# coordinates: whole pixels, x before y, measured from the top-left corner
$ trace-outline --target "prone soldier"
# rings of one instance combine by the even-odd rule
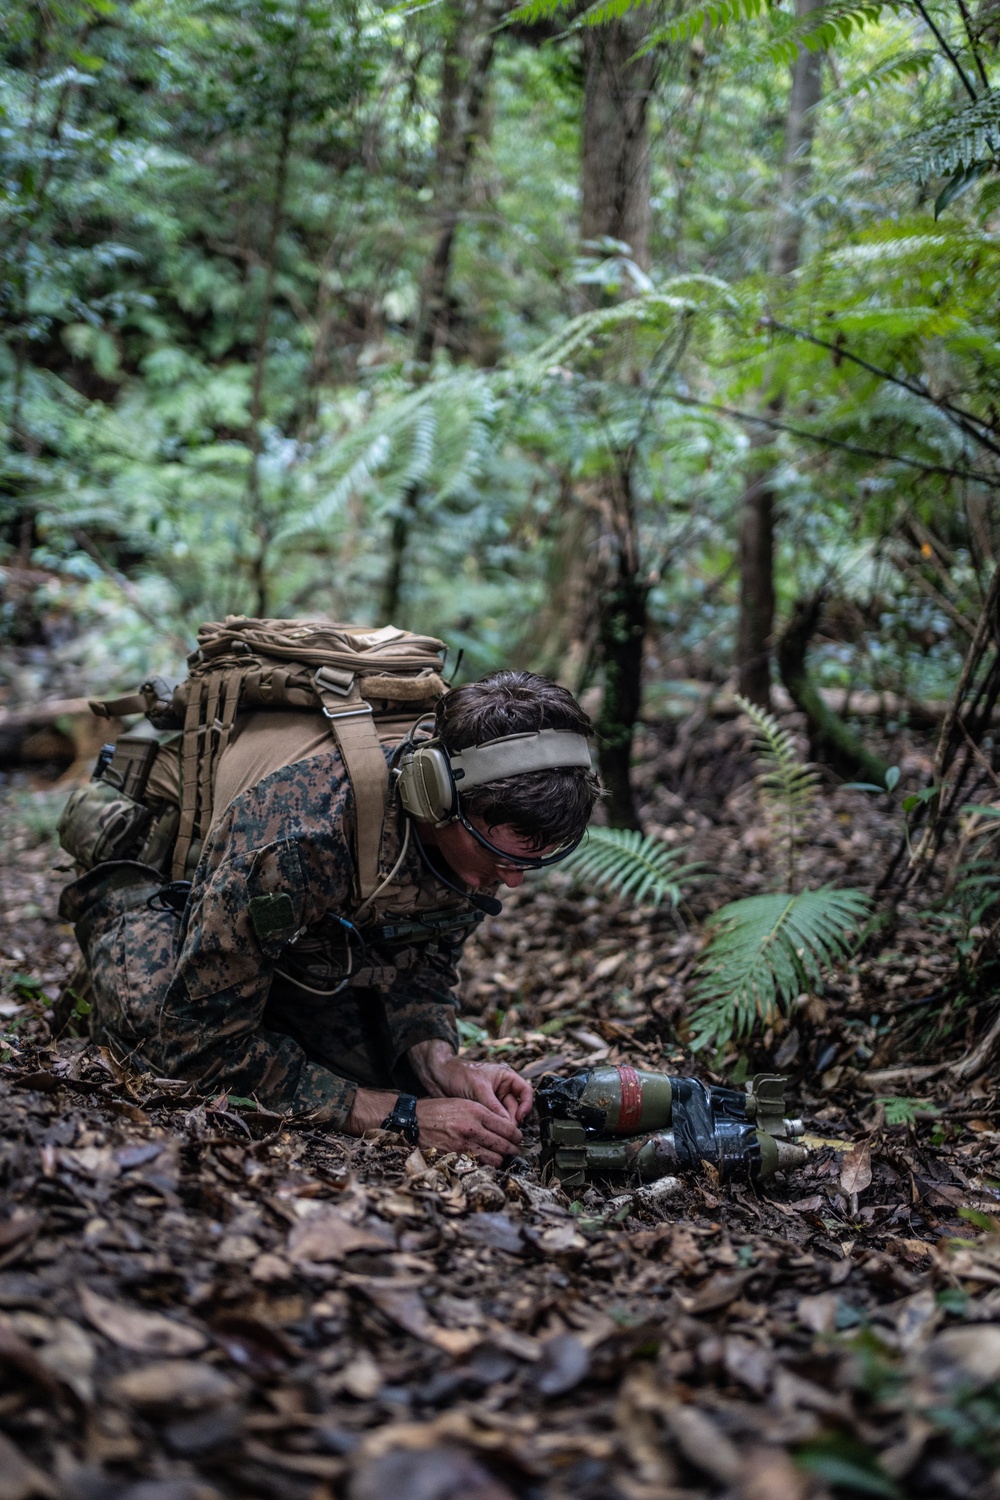
[[[373,752],[387,790],[380,802],[364,789],[357,753],[352,775],[344,720],[363,717],[368,706],[328,709],[319,671],[314,675],[328,721],[290,710],[242,712],[224,727],[222,750],[210,771],[212,813],[189,881],[164,878],[186,784],[193,775],[173,744],[150,751],[141,787],[115,798],[113,765],[100,767],[115,814],[96,837],[86,792],[64,814],[62,838],[84,872],[64,891],[61,914],[73,921],[92,985],[94,1034],[120,1055],[164,1075],[193,1080],[202,1091],[251,1096],[263,1107],[355,1135],[384,1125],[425,1146],[466,1151],[495,1166],[516,1151],[532,1100],[532,1086],[507,1065],[472,1063],[457,1055],[457,965],[464,942],[485,915],[498,913],[497,888],[520,886],[526,871],[563,859],[581,841],[600,787],[589,762],[589,720],[567,690],[530,672],[501,671],[438,698],[430,736],[383,733]],[[185,722],[205,739],[223,720],[218,701],[213,714]],[[133,804],[143,812],[130,843],[119,831]],[[359,881],[366,839],[372,874]]]

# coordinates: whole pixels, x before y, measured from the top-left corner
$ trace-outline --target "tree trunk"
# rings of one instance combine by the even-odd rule
[[[737,658],[740,694],[765,710],[770,708],[771,644],[775,604],[773,556],[774,548],[774,498],[769,465],[750,479],[740,504],[738,543],[740,587],[740,606],[737,631]],[[751,464],[755,448],[759,451],[768,439],[758,437],[759,428],[751,436]]]
[[[435,350],[446,342],[448,329],[448,289],[456,235],[466,204],[470,164],[483,126],[489,76],[495,50],[496,28],[506,8],[501,0],[453,0],[443,62],[433,189],[433,244],[422,282],[413,354],[417,382],[427,379]],[[420,485],[412,485],[404,493],[389,536],[389,555],[382,590],[380,617],[383,624],[395,622],[399,612],[404,582],[406,552],[422,495]]]
[[[635,58],[644,34],[641,18],[633,13],[606,26],[585,29],[584,38],[585,90],[583,133],[581,239],[584,243],[605,238],[627,243],[631,259],[642,268],[649,264],[650,195],[649,177],[648,106],[659,63],[654,52]],[[634,728],[641,707],[641,684],[649,583],[643,572],[630,469],[631,461],[625,453],[616,453],[616,471],[602,480],[598,513],[610,534],[611,552],[597,598],[597,638],[604,678],[604,699],[598,723],[601,773],[608,790],[607,815],[612,827],[641,827],[629,774]]]
[[[822,88],[823,53],[802,48],[794,62],[786,123],[785,146],[779,204],[771,243],[770,271],[773,276],[788,276],[796,270],[799,263],[803,225],[802,207],[811,174],[811,149],[815,132],[816,108],[820,101]],[[823,0],[796,0],[796,18],[803,19],[820,6]]]
[[[740,693],[762,708],[769,709],[775,599],[774,584],[774,496],[771,467],[762,465],[760,452],[767,440],[751,438],[750,475],[740,505],[739,523],[740,594],[736,660]],[[823,54],[802,48],[794,62],[787,114],[784,159],[779,201],[770,248],[770,273],[781,278],[791,275],[799,264],[803,226],[802,205],[811,172],[811,149],[815,128],[815,109],[821,97]],[[817,8],[822,0],[796,0],[796,17],[801,19]],[[767,410],[773,414],[782,408],[781,394],[771,396]]]
[[[250,455],[247,488],[247,504],[250,523],[255,542],[255,552],[251,562],[251,578],[254,594],[254,608],[259,619],[268,614],[268,588],[267,565],[271,534],[270,522],[260,484],[260,462],[263,435],[264,393],[268,340],[273,307],[279,237],[285,213],[288,175],[295,118],[298,65],[304,0],[299,0],[295,16],[295,44],[286,63],[286,77],[282,100],[273,189],[265,254],[265,279],[255,341],[255,359],[251,390],[249,429]]]
[[[649,173],[648,106],[658,67],[657,55],[651,52],[639,58],[633,57],[645,36],[641,18],[634,12],[606,26],[584,29],[585,95],[583,129],[583,194],[580,229],[582,242],[609,238],[627,243],[635,263],[645,268],[649,263],[650,199]]]
[[[597,725],[600,748],[601,775],[608,792],[606,807],[609,824],[614,827],[641,828],[631,783],[630,770],[634,728],[641,706],[642,670],[647,621],[648,583],[631,570],[623,568],[616,586],[605,587],[601,597],[598,640],[604,665],[604,695]]]
[[[809,643],[818,626],[824,601],[823,592],[797,601],[788,624],[778,645],[778,662],[783,682],[797,708],[806,715],[812,756],[826,763],[845,779],[860,776],[874,785],[885,786],[888,764],[865,746],[848,725],[828,706],[808,674],[807,658]]]

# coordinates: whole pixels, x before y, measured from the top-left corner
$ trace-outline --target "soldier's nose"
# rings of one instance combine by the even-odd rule
[[[515,889],[522,884],[526,873],[522,870],[514,868],[507,868],[501,876],[502,883],[511,889]]]

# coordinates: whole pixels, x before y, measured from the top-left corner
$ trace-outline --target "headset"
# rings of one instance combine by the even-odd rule
[[[581,768],[592,769],[589,741],[576,732],[548,729],[510,735],[451,753],[437,740],[404,742],[395,780],[403,807],[417,822],[431,822],[436,828],[457,820],[495,856],[510,859],[469,824],[461,810],[459,793],[513,776],[541,770]],[[571,851],[567,848],[549,856],[527,857],[509,862],[532,867],[564,857]]]

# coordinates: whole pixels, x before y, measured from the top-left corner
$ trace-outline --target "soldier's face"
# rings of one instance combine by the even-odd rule
[[[451,869],[465,885],[474,890],[494,886],[499,882],[512,889],[517,888],[524,880],[525,870],[514,863],[508,863],[479,844],[459,821],[422,833],[423,840],[437,848]],[[552,850],[533,847],[531,841],[506,824],[490,828],[483,819],[472,816],[469,821],[497,850],[509,853],[513,861],[519,858],[535,858]]]

